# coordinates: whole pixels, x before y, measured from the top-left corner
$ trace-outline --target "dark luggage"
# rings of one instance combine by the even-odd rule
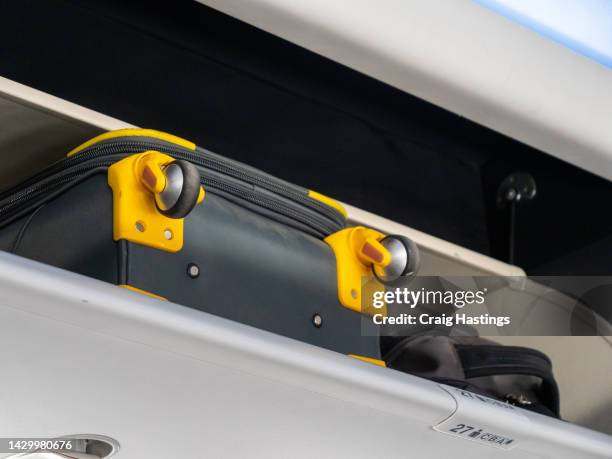
[[[115,284],[124,286],[266,330],[347,354],[376,358],[380,356],[376,326],[370,320],[362,321],[360,312],[340,304],[334,251],[323,239],[344,229],[346,222],[342,207],[330,199],[200,148],[183,139],[151,130],[129,129],[104,134],[77,148],[62,160],[0,196],[0,249]],[[159,162],[172,161],[183,186],[171,208],[164,208],[164,193],[152,194],[159,169],[154,166],[170,167]],[[153,152],[143,170],[150,191],[132,179],[129,161],[144,152]],[[200,182],[206,194],[202,204],[194,205],[201,199]]]
[[[446,336],[431,330],[427,333],[405,337],[387,338],[383,351],[383,357],[389,367],[462,389],[506,402],[522,408],[552,417],[560,418],[560,407],[559,390],[553,374],[551,361],[545,354],[533,349],[514,346],[504,346],[482,338],[463,336]]]

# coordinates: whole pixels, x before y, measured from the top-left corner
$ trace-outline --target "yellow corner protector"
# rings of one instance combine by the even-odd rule
[[[174,135],[152,129],[130,128],[126,128],[107,132],[99,135],[80,145],[75,148],[68,153],[67,157],[74,155],[87,148],[99,142],[116,138],[125,137],[150,137],[154,138],[178,145],[191,150],[195,150],[196,146],[194,143]]]
[[[155,298],[160,300],[167,301],[167,299],[161,296],[152,293],[132,286],[127,284],[120,284],[119,287],[127,289],[135,292]]]
[[[346,218],[348,214],[345,208],[341,204],[329,197],[311,190],[307,193],[309,197],[323,203],[332,208],[336,210],[340,213]]]
[[[384,287],[373,275],[372,265],[387,266],[391,260],[391,255],[379,242],[385,235],[375,230],[362,227],[345,228],[325,238],[325,242],[331,247],[336,257],[338,292],[339,302],[346,307],[355,311],[371,315],[378,314],[386,315],[386,307],[374,308],[371,302],[365,302],[362,297],[371,298],[375,291],[384,291]]]
[[[363,356],[349,354],[350,357],[369,363],[379,366],[384,367],[386,367],[386,363],[382,360],[380,360]]]
[[[158,209],[155,203],[154,191],[165,187],[165,178],[159,171],[166,165],[175,160],[171,157],[155,151],[150,151],[139,154],[132,155],[110,166],[108,170],[108,182],[113,192],[113,240],[124,240],[175,253],[183,248],[184,218],[170,218],[162,214]],[[198,199],[198,203],[204,199],[204,191],[201,187]]]

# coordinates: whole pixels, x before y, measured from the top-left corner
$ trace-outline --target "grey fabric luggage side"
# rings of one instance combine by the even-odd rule
[[[377,327],[364,316],[341,305],[338,299],[335,255],[322,239],[325,235],[301,229],[300,224],[286,225],[287,214],[279,218],[268,210],[256,211],[252,202],[242,203],[237,197],[205,185],[207,196],[184,220],[184,246],[179,252],[171,253],[124,240],[113,241],[113,200],[104,167],[97,166],[83,174],[11,207],[9,213],[0,214],[0,249],[118,285],[125,284],[164,297],[170,301],[338,352],[376,358],[380,357]],[[316,314],[322,318],[322,326],[315,326],[312,319]],[[31,187],[47,177],[40,176],[25,185]],[[2,195],[4,204],[18,191]],[[197,266],[198,275],[188,272],[191,266]],[[54,174],[63,170],[54,165]]]

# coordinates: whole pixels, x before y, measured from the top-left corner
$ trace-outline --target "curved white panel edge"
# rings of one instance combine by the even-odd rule
[[[365,0],[198,0],[198,1],[449,110],[608,179],[612,179],[612,70],[469,0],[388,0],[384,3]]]
[[[118,456],[134,458],[201,457],[312,457],[314,448],[317,457],[406,457],[407,452],[423,456],[479,459],[549,457],[559,459],[606,458],[612,449],[612,437],[522,410],[519,416],[506,416],[505,409],[480,406],[480,401],[465,404],[437,384],[243,325],[5,253],[0,253],[0,350],[0,363],[4,371],[0,428],[5,436],[59,436],[84,431],[113,437],[122,445]],[[516,448],[504,451],[442,433],[446,421],[465,420],[499,430],[516,440]]]
[[[134,126],[119,120],[84,107],[30,87],[0,76],[0,97],[6,97],[18,101],[23,104],[27,104],[35,109],[46,111],[64,119],[69,122],[73,122],[90,125],[105,130],[113,130],[134,127]]]

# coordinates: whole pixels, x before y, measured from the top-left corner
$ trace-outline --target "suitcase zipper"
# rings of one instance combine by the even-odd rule
[[[114,139],[95,144],[74,156],[58,161],[18,186],[0,195],[0,219],[4,220],[12,214],[18,212],[20,207],[48,192],[73,181],[95,168],[107,167],[126,156],[148,150],[156,150],[170,155],[178,159],[185,159],[199,166],[202,184],[211,191],[218,190],[267,210],[266,215],[277,214],[287,219],[297,221],[299,227],[316,236],[322,238],[345,227],[345,217],[334,209],[308,196],[306,190],[282,181],[255,169],[221,157],[200,148],[196,153],[170,143],[158,140],[118,140]],[[217,172],[220,176],[213,178],[206,171]],[[269,192],[268,194],[258,191],[258,187]],[[237,184],[243,184],[251,189],[242,188]],[[223,175],[231,179],[223,181]]]
[[[278,179],[248,166],[226,159],[206,150],[199,148],[196,153],[173,144],[154,139],[150,141],[134,140],[118,140],[114,139],[98,143],[75,155],[61,160],[19,185],[19,188],[39,181],[41,175],[48,176],[56,171],[100,157],[118,154],[124,156],[148,150],[158,150],[179,159],[184,159],[201,166],[223,174],[264,188],[296,201],[322,214],[341,226],[345,226],[344,217],[334,209],[320,202],[309,197],[306,190]],[[0,199],[14,191],[10,190],[0,195]]]

